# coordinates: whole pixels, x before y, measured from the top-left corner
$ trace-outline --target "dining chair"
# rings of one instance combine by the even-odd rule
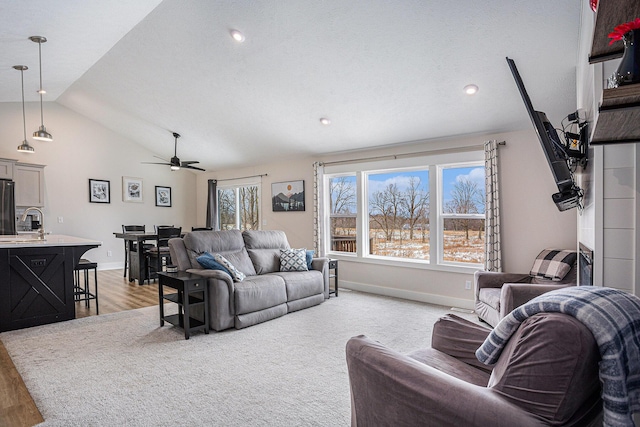
[[[122,225],[123,233],[142,232],[146,232],[146,225]],[[129,256],[130,258],[129,249],[129,242],[124,239],[125,255],[124,272],[123,277],[127,277],[127,274],[129,266]],[[137,242],[132,243],[134,251],[137,251]]]
[[[156,245],[145,252],[147,259],[147,279],[150,279],[152,272],[156,272],[163,271],[163,266],[169,265],[170,261],[170,254],[168,242],[171,238],[181,237],[181,227],[165,226],[155,226],[156,234]]]

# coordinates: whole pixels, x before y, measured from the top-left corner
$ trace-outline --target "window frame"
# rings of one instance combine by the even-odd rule
[[[384,160],[353,162],[339,162],[324,166],[320,182],[321,191],[320,216],[322,220],[322,233],[320,240],[326,256],[364,263],[457,272],[469,272],[469,270],[479,270],[483,268],[482,264],[447,262],[443,262],[443,220],[441,210],[443,195],[442,176],[440,172],[442,166],[453,167],[484,166],[484,152],[480,149],[472,149],[468,151],[437,153],[432,155],[396,158]],[[429,170],[429,218],[430,260],[424,260],[374,255],[369,254],[369,243],[368,176],[372,174],[402,172],[409,172],[413,170]],[[329,181],[332,177],[356,175],[356,234],[357,248],[356,253],[331,251]],[[485,214],[471,214],[477,217],[485,218]]]

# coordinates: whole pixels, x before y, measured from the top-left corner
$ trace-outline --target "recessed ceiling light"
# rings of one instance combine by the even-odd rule
[[[323,118],[325,117],[321,118],[320,119],[320,123],[326,126],[330,125],[331,123],[331,121],[327,118]]]
[[[240,43],[244,41],[245,39],[245,37],[240,31],[236,30],[231,30],[230,33],[232,38],[236,41]]]
[[[464,87],[464,92],[468,95],[474,95],[479,89],[477,85],[473,84],[470,84]]]

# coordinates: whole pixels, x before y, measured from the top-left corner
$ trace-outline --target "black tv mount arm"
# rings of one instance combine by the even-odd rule
[[[562,131],[565,138],[565,143],[564,150],[568,158],[567,160],[570,166],[574,169],[578,165],[582,168],[586,168],[588,161],[588,149],[589,129],[588,122],[580,119],[578,110],[573,113],[570,113],[562,122],[568,121],[567,125],[564,125]],[[577,126],[577,133],[566,131],[566,127],[572,125]]]

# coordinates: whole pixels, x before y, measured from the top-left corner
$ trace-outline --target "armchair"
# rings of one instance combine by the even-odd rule
[[[577,254],[573,251],[544,249],[535,259],[531,271],[527,274],[477,271],[474,275],[475,310],[479,319],[494,327],[498,324],[500,320],[517,307],[540,295],[553,290],[577,285]]]
[[[557,313],[542,313],[525,320],[511,338],[496,364],[490,367],[481,364],[475,357],[475,350],[481,345],[490,330],[453,315],[448,315],[438,320],[433,328],[432,347],[404,355],[364,336],[353,337],[347,343],[346,354],[351,393],[352,427],[361,426],[498,426],[596,426],[602,423],[602,405],[598,373],[599,351],[591,332],[579,321],[568,315]]]

